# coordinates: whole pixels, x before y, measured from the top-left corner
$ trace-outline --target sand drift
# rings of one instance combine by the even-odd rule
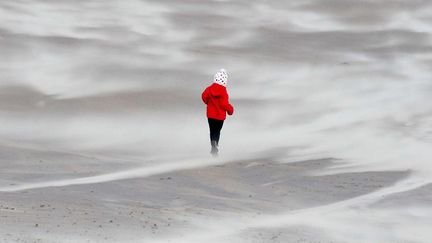
[[[321,1],[143,1],[24,1],[0,2],[0,203],[0,242],[343,242],[429,242],[432,213],[431,201],[432,181],[432,113],[430,71],[431,57],[431,3],[423,1],[365,1],[343,0]],[[222,130],[219,159],[209,157],[208,127],[200,95],[220,67],[228,70],[230,98],[235,108],[234,116],[227,119]]]

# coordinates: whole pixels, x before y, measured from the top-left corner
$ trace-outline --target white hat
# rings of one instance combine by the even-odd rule
[[[222,68],[223,69],[219,69],[221,70],[217,72],[214,76],[214,80],[213,82],[223,86],[226,87],[228,79],[227,81],[227,74],[226,70]]]

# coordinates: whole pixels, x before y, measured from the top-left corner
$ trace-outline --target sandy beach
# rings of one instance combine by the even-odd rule
[[[329,167],[334,163],[332,159],[312,160],[281,164],[269,158],[252,159],[236,161],[226,161],[219,165],[207,166],[134,178],[79,185],[47,186],[33,189],[13,188],[20,183],[30,186],[40,180],[56,182],[76,178],[92,177],[114,171],[134,170],[117,161],[109,161],[75,155],[19,149],[8,147],[2,152],[13,166],[8,167],[2,171],[2,191],[12,190],[1,194],[1,222],[2,242],[123,242],[175,242],[184,241],[177,236],[187,236],[196,242],[228,238],[234,233],[227,229],[215,234],[210,230],[216,222],[221,221],[222,228],[228,224],[240,224],[244,217],[249,218],[258,225],[252,229],[245,228],[235,232],[243,242],[323,242],[330,241],[324,232],[302,225],[293,225],[287,228],[268,228],[264,225],[259,226],[261,218],[292,212],[329,205],[358,197],[389,186],[409,176],[409,172],[373,172],[343,173],[335,175],[317,175],[318,172]],[[29,158],[26,164],[18,167],[19,160],[11,161],[17,154]],[[377,207],[399,199],[395,198],[377,202]],[[59,157],[64,161],[74,161],[73,164],[56,161]],[[25,184],[24,179],[32,180]],[[195,236],[194,231],[201,232]],[[412,198],[407,196],[401,198]]]
[[[83,1],[22,0],[0,2],[0,242],[79,243],[83,242],[216,243],[291,243],[429,243],[431,238],[432,212],[432,142],[431,63],[432,3],[425,1],[390,1],[318,0],[296,1],[171,0]],[[225,121],[221,136],[219,158],[210,156],[209,130],[200,93],[212,82],[214,73],[222,68],[228,71],[228,93],[236,112]]]

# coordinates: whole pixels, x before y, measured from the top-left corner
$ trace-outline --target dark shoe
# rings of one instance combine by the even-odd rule
[[[210,153],[214,156],[217,156],[218,152],[218,148],[217,143],[216,141],[211,141],[212,148]]]
[[[212,147],[212,149],[210,153],[215,157],[218,156],[218,149],[216,147]]]

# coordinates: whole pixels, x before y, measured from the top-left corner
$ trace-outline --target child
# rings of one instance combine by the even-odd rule
[[[211,153],[213,156],[217,156],[218,152],[218,145],[220,136],[220,132],[222,128],[224,121],[226,118],[226,114],[231,115],[233,114],[234,110],[233,106],[229,102],[229,97],[226,89],[227,81],[227,74],[225,69],[222,69],[214,75],[214,79],[213,84],[207,87],[202,94],[202,98],[203,102],[207,105],[207,114],[210,131]]]

